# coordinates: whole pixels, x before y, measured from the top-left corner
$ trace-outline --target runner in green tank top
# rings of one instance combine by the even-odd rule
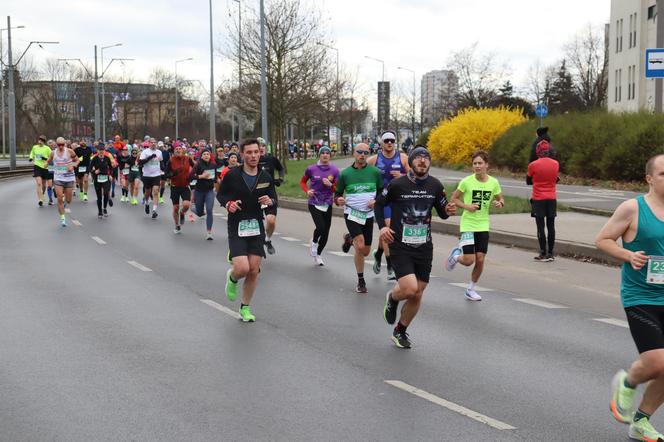
[[[664,153],[651,158],[646,164],[646,180],[649,185],[649,192],[643,196],[623,202],[599,233],[596,240],[597,247],[609,255],[623,262],[621,278],[621,297],[632,336],[641,357],[634,362],[628,372],[621,370],[613,377],[610,410],[617,421],[630,425],[629,437],[636,440],[653,441],[664,440],[664,436],[655,430],[648,420],[664,401]],[[648,383],[641,402],[635,413],[634,402],[637,385]],[[620,237],[622,241],[622,247],[617,241]]]

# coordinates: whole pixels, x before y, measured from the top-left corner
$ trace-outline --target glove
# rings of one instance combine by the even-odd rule
[[[275,186],[279,187],[283,182],[284,181],[280,178],[279,178],[277,179],[276,179],[274,183],[275,185]]]

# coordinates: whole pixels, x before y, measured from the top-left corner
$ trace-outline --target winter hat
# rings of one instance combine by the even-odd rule
[[[413,162],[415,158],[419,156],[423,156],[431,160],[431,157],[429,152],[426,148],[426,147],[418,145],[414,149],[413,148],[409,154],[408,159],[408,163],[411,168],[413,167]]]
[[[538,127],[536,131],[538,137],[541,137],[548,134],[548,127]]]

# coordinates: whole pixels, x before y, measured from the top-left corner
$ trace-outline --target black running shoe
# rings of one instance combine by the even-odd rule
[[[352,244],[352,239],[349,233],[345,233],[343,239],[342,250],[344,253],[348,253]]]
[[[150,213],[150,208],[148,204],[145,204],[144,208],[146,216],[147,215],[151,214]]]
[[[158,217],[158,213],[156,211],[152,211],[152,219],[156,219]]]
[[[396,301],[391,298],[392,291],[390,289],[386,296],[386,301],[384,309],[384,318],[387,323],[391,325],[395,323],[396,319],[399,301]]]
[[[547,257],[548,256],[544,253],[540,253],[540,254],[534,257],[534,260],[538,262],[545,262]]]
[[[181,225],[183,225],[185,220],[185,216],[184,212],[180,212],[179,217],[180,226]]]
[[[109,206],[112,207],[113,207],[113,199],[111,198],[109,198],[108,203]]]
[[[103,215],[104,217],[108,217],[108,213],[107,209],[103,209]]]
[[[359,279],[358,282],[356,289],[356,292],[362,294],[367,293],[368,289],[367,291],[366,283],[364,279]]]
[[[267,249],[268,254],[273,255],[274,255],[276,251],[271,241],[265,241],[265,245]]]
[[[411,342],[407,333],[408,332],[401,332],[395,328],[391,339],[395,344],[398,348],[411,349]]]
[[[43,206],[43,201],[40,200],[38,203],[38,206],[41,207]]]

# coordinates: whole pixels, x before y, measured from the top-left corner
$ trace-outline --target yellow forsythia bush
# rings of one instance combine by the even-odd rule
[[[442,120],[437,127],[432,130],[428,142],[428,146],[434,162],[456,164],[468,162],[473,152],[480,149],[489,151],[495,140],[510,128],[528,120],[524,117],[521,109],[512,109],[504,107],[497,108],[483,108],[479,109],[469,108],[461,111],[453,118],[449,120]]]

